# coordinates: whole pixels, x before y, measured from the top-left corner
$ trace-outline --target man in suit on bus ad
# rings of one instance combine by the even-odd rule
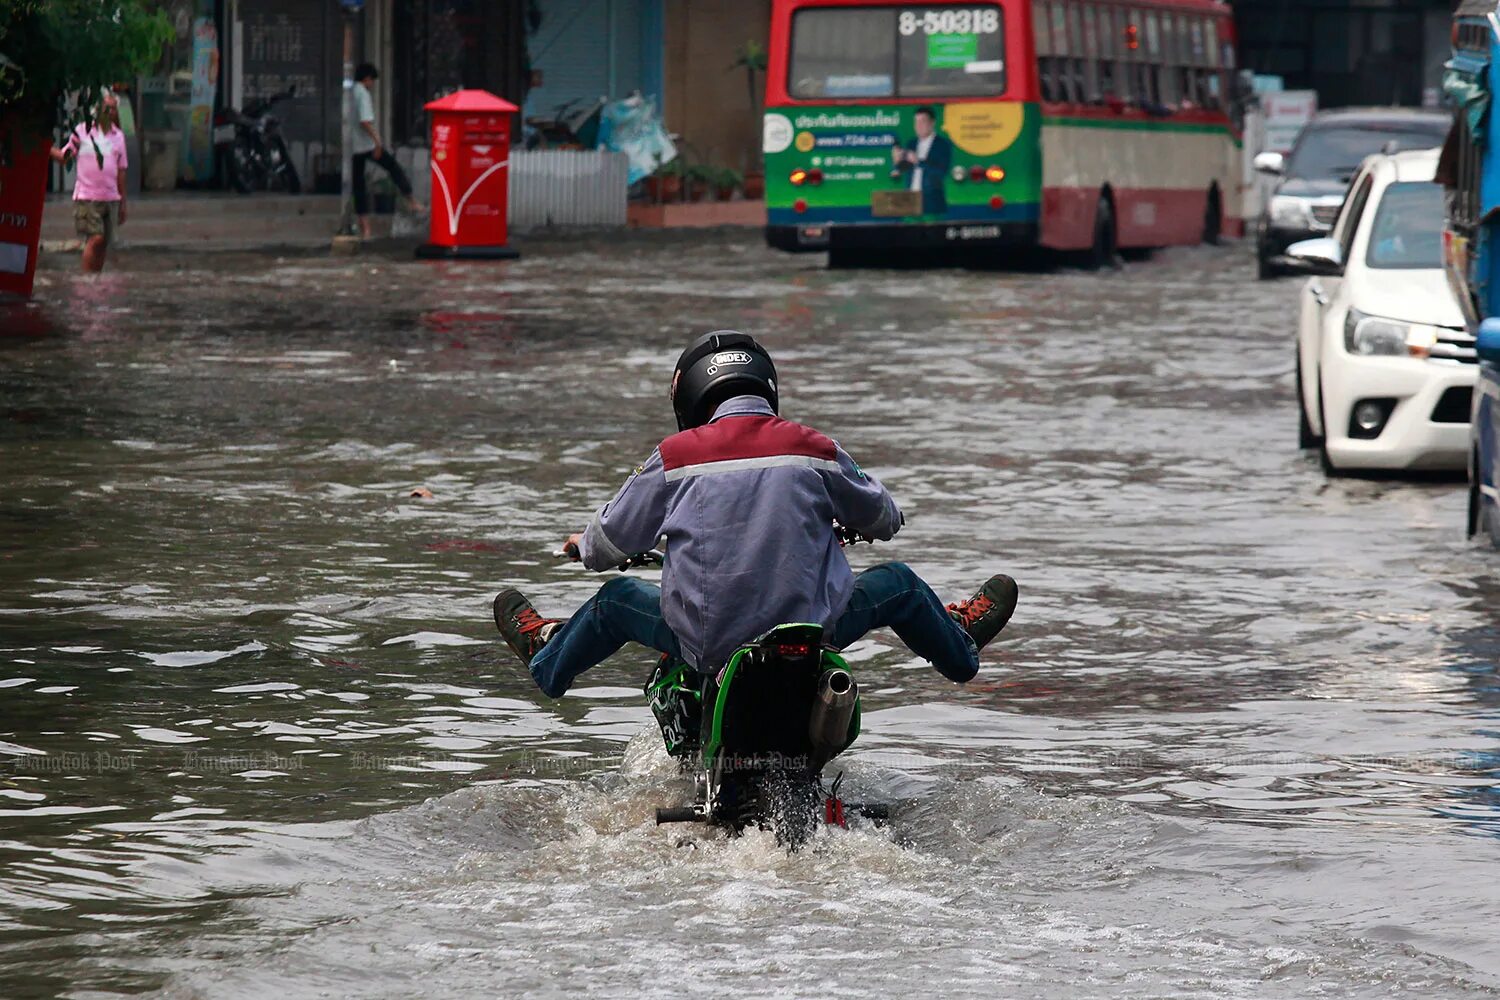
[[[916,137],[892,151],[895,173],[911,172],[907,188],[921,193],[923,215],[946,213],[945,183],[952,161],[952,142],[936,132],[936,115],[931,107],[923,106],[916,109],[913,119]]]

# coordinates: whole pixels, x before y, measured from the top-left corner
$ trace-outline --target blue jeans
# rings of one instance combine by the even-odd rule
[[[857,574],[849,602],[826,638],[830,646],[842,650],[875,628],[889,626],[914,653],[930,661],[945,677],[960,683],[973,679],[978,670],[978,651],[968,635],[953,619],[929,586],[904,563],[885,563]],[[622,576],[609,580],[558,630],[531,661],[530,670],[541,690],[550,697],[561,697],[578,676],[610,656],[628,642],[636,642],[678,659],[681,655],[678,639],[662,619],[659,586],[632,577]]]

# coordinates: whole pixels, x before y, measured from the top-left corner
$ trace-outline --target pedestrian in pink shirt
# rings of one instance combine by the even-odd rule
[[[106,91],[96,120],[76,126],[65,145],[51,150],[52,158],[61,164],[76,158],[76,174],[74,194],[74,214],[76,231],[84,240],[82,265],[85,272],[97,273],[103,270],[108,245],[112,242],[115,228],[126,221],[126,185],[128,164],[125,133],[119,128],[118,99],[112,92]]]

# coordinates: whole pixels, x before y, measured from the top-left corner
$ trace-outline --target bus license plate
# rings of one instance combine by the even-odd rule
[[[922,201],[921,192],[906,190],[883,190],[872,193],[871,205],[872,215],[876,217],[895,217],[920,215],[922,211]]]

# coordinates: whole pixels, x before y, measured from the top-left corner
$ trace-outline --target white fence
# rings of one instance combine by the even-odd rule
[[[511,151],[508,171],[509,226],[519,230],[548,226],[624,226],[626,222],[628,164],[624,154],[601,151]],[[396,157],[410,177],[418,199],[430,204],[431,179],[426,148],[407,147],[396,150]]]
[[[540,226],[625,226],[627,217],[628,160],[623,153],[599,151],[557,151],[511,152],[509,186],[510,224],[520,228]]]
[[[511,151],[509,171],[509,223],[512,229],[527,229],[550,226],[626,226],[627,220],[628,163],[624,153],[561,150]],[[426,147],[399,147],[394,150],[397,160],[409,176],[417,199],[430,204],[431,178]],[[314,191],[316,158],[330,148],[321,143],[291,142],[288,150],[306,193]],[[385,171],[371,167],[368,180],[375,186]],[[326,162],[331,170],[339,169],[336,159]]]

